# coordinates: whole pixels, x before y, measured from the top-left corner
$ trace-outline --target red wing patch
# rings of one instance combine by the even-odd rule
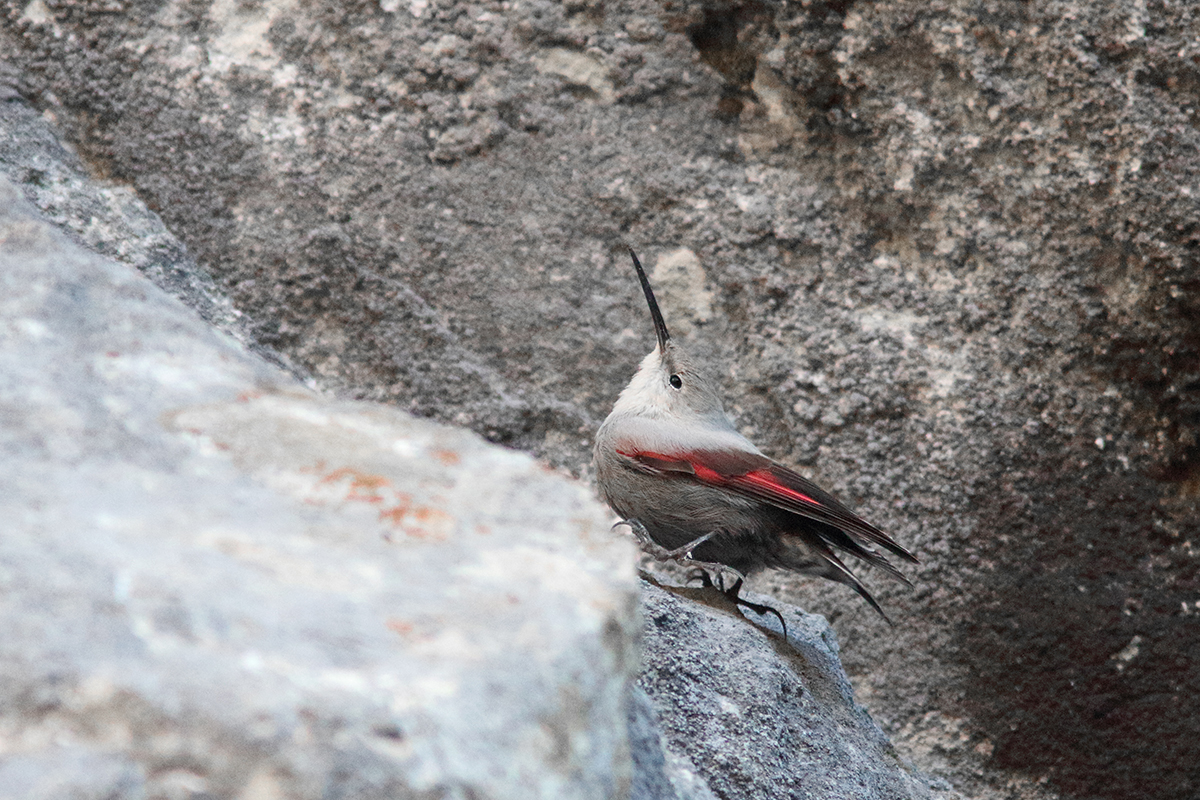
[[[909,561],[917,562],[913,556],[884,533],[856,515],[823,490],[798,474],[757,453],[733,451],[699,451],[686,454],[665,454],[628,448],[616,450],[619,454],[631,459],[644,468],[660,473],[672,473],[766,503],[816,521],[823,522],[862,540],[876,544]]]
[[[731,454],[704,452],[686,455],[669,455],[646,451],[617,449],[619,454],[659,471],[691,474],[704,483],[731,489],[737,492],[744,484],[759,490],[765,499],[777,496],[790,501],[821,507],[822,503],[808,495],[784,485],[774,475],[770,466],[747,470],[749,466],[771,465],[770,461],[764,457],[753,454]]]
[[[756,498],[805,517],[831,525],[852,537],[881,546],[904,559],[915,563],[917,559],[883,532],[861,518],[818,487],[798,474],[780,465],[772,463],[770,467],[744,474],[733,479],[726,486],[744,495]]]
[[[769,470],[758,470],[744,474],[740,479],[756,486],[761,487],[771,492],[777,492],[796,501],[819,506],[824,504],[800,492],[783,485],[776,480]]]

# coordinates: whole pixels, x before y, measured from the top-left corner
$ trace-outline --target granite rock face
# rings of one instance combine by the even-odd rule
[[[386,407],[322,398],[212,329],[133,270],[67,243],[0,175],[0,274],[3,278],[0,408],[0,515],[9,522],[0,544],[0,677],[0,799],[34,798],[575,797],[692,800],[721,797],[933,798],[930,781],[901,761],[853,696],[826,622],[786,607],[792,638],[752,625],[716,593],[642,585],[643,633],[634,614],[631,549],[611,533],[589,493],[517,453]],[[57,190],[67,206],[101,190],[72,173],[65,159]],[[642,679],[633,686],[640,641]]]
[[[436,2],[153,2],[133,6],[56,0],[8,0],[0,27],[1,97],[24,98],[59,126],[92,172],[127,187],[159,214],[244,318],[248,335],[336,392],[387,401],[523,448],[587,477],[589,436],[653,339],[622,249],[628,241],[674,285],[663,303],[696,350],[722,364],[730,409],[764,450],[815,477],[923,558],[914,593],[872,582],[897,625],[889,630],[843,589],[767,575],[756,587],[831,617],[859,697],[906,754],[978,797],[1194,798],[1200,785],[1199,561],[1196,555],[1200,344],[1196,251],[1200,164],[1197,101],[1200,20],[1191,4],[1124,2],[1025,4],[891,0],[869,3]],[[32,171],[15,178],[42,209],[53,199]]]
[[[833,800],[899,800],[907,798],[961,797],[943,782],[931,781],[898,756],[887,738],[856,700],[839,660],[836,635],[823,617],[780,606],[788,627],[787,641],[773,616],[751,625],[715,590],[682,589],[643,582],[642,605],[646,629],[640,689],[647,694],[663,734],[664,772],[678,789],[677,797],[741,799],[811,797]],[[770,603],[768,598],[750,595],[750,599]]]
[[[0,178],[0,520],[0,797],[476,798],[612,798],[630,789],[625,699],[636,670],[636,595],[630,547],[610,534],[606,515],[584,487],[551,472],[530,457],[393,409],[320,397],[235,344],[128,267],[81,251],[36,217],[13,184]]]

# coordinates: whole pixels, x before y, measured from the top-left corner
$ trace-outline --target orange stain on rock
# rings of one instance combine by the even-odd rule
[[[401,636],[407,637],[413,633],[415,626],[411,623],[395,618],[390,618],[385,623],[386,627],[393,632]]]
[[[418,521],[424,523],[444,521],[451,519],[450,515],[439,509],[426,506],[422,506],[415,509],[414,515]]]
[[[397,495],[396,500],[397,504],[389,508],[383,509],[379,512],[379,516],[380,520],[389,522],[398,526],[402,524],[404,519],[411,510],[411,498],[406,495]]]
[[[460,456],[456,452],[446,449],[433,449],[430,454],[444,466],[453,466],[459,464],[461,460]]]
[[[437,541],[445,540],[453,528],[454,518],[446,512],[434,507],[422,505],[411,505],[408,501],[380,511],[380,519],[392,523],[409,537]],[[406,501],[411,499],[406,497]]]
[[[368,474],[348,467],[343,467],[332,471],[322,477],[319,484],[328,484],[348,481],[349,485],[345,499],[352,501],[359,501],[377,503],[385,500],[380,491],[389,486],[389,481],[381,476]]]
[[[438,541],[445,540],[453,530],[455,517],[437,507],[426,505],[415,505],[410,495],[396,490],[388,479],[345,466],[327,472],[322,462],[318,467],[301,470],[320,474],[318,485],[332,486],[338,494],[345,485],[343,500],[376,504],[380,507],[378,517],[380,521],[391,525],[410,537]]]

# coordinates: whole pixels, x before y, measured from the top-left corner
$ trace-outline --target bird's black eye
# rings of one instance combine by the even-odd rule
[[[682,381],[679,375],[675,374],[672,374],[669,379],[669,382],[672,387],[679,390],[682,386]]]

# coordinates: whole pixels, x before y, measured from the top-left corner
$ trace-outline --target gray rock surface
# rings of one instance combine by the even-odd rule
[[[528,460],[380,408],[320,400],[206,329],[132,273],[59,242],[5,183],[0,252],[9,287],[4,431],[9,442],[3,511],[18,521],[0,551],[13,611],[0,625],[28,634],[9,636],[0,657],[13,681],[0,752],[0,798],[268,797],[415,791],[413,783],[481,796],[621,796],[650,800],[785,796],[812,789],[827,797],[929,797],[927,780],[899,764],[876,725],[855,705],[828,626],[818,617],[795,616],[791,645],[776,642],[729,609],[717,610],[680,597],[712,601],[703,593],[645,587],[644,684],[625,698],[627,719],[611,715],[635,648],[610,535],[597,544],[608,573],[562,561],[563,522],[589,527],[578,506],[549,500],[536,509],[509,500],[557,491],[552,481],[528,481]],[[113,190],[85,177],[39,117],[14,101],[0,108],[5,167],[29,175],[23,155],[49,176],[32,200],[59,213],[54,221],[99,253],[135,254],[144,242],[120,245],[134,223],[154,232],[169,253],[181,250],[135,197],[80,236],[79,215]],[[600,610],[602,642],[590,641],[556,590]],[[539,749],[548,738],[558,760],[582,758],[565,782]],[[181,287],[141,258],[125,259],[170,291]],[[76,621],[70,632],[46,641],[47,613]],[[202,274],[181,293],[184,300],[209,300]],[[728,725],[735,702],[747,705],[752,725]],[[552,688],[565,708],[546,713],[539,707]],[[712,663],[713,652],[736,653],[736,661]],[[512,680],[514,658],[530,686]],[[778,680],[799,690],[775,697]],[[494,780],[499,761],[511,780]],[[47,498],[33,487],[60,487]],[[78,431],[62,421],[85,418]]]
[[[622,248],[629,241],[674,281],[669,309],[727,374],[728,406],[763,449],[810,474],[922,556],[914,593],[873,581],[897,626],[889,629],[844,590],[768,575],[756,587],[830,616],[859,697],[904,752],[978,798],[1194,798],[1200,785],[1198,474],[1200,342],[1196,252],[1200,165],[1196,120],[1200,18],[1192,4],[1065,0],[1047,4],[910,0],[792,3],[389,0],[363,4],[277,0],[84,4],[66,0],[7,0],[0,5],[0,51],[11,64],[0,96],[26,99],[62,129],[92,173],[126,186],[163,218],[245,318],[252,335],[333,390],[413,409],[531,451],[586,478],[589,437],[652,340]]]
[[[146,796],[143,771],[130,759],[120,755],[92,751],[81,747],[49,747],[37,752],[0,756],[0,798],[7,800],[141,800]]]
[[[885,735],[854,698],[853,691],[839,663],[837,637],[824,618],[779,605],[789,630],[786,643],[774,616],[751,624],[719,592],[643,583],[642,600],[646,630],[640,687],[648,696],[659,721],[665,754],[663,770],[681,797],[738,799],[811,797],[826,800],[900,800],[904,798],[960,797],[943,782],[931,782],[898,756]],[[771,602],[769,598],[750,594],[752,601]]]
[[[630,547],[611,535],[605,515],[588,491],[521,454],[389,408],[319,397],[233,343],[128,267],[82,251],[40,220],[11,183],[0,174],[0,618],[0,794],[6,797],[475,798],[612,798],[628,790],[631,778],[625,700],[636,669],[636,596]]]
[[[295,372],[299,371],[274,351],[261,346],[248,335],[245,319],[163,223],[130,188],[90,178],[76,154],[65,146],[50,124],[16,94],[10,66],[0,61],[0,95],[4,95],[5,79],[9,77],[9,94],[0,99],[0,167],[44,217],[79,244],[95,252],[137,268],[155,284],[196,311],[205,320],[229,334],[258,355]]]

